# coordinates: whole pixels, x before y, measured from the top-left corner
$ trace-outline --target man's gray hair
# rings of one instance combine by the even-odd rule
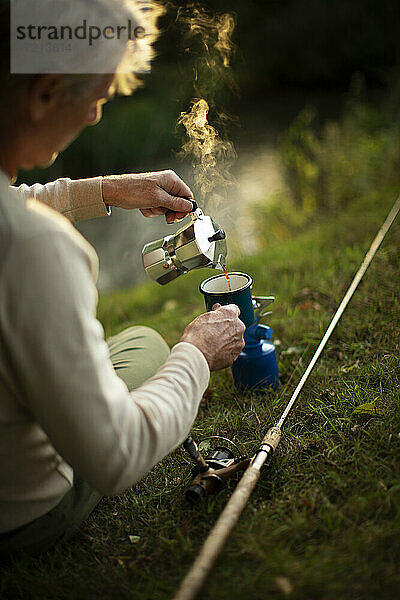
[[[16,94],[28,87],[34,76],[42,73],[57,72],[62,74],[67,91],[77,100],[85,96],[96,83],[101,73],[115,73],[111,92],[129,95],[141,84],[140,75],[150,70],[150,63],[154,55],[153,43],[158,35],[157,20],[163,10],[157,0],[11,0],[11,15],[10,11],[10,0],[0,0],[0,66],[1,104],[12,104]],[[10,57],[15,58],[13,44],[10,51],[10,19],[16,6],[20,10],[20,14],[27,15],[26,23],[38,16],[34,4],[45,17],[42,22],[50,24],[54,31],[60,31],[62,27],[70,31],[73,28],[64,26],[70,23],[125,23],[129,21],[130,30],[139,33],[127,39],[104,40],[95,45],[95,50],[87,44],[78,52],[69,52],[48,54],[53,62],[45,71],[40,71],[40,56],[37,60],[38,72],[32,71],[32,64],[29,71],[10,72]],[[50,27],[43,26],[42,30],[50,30]]]

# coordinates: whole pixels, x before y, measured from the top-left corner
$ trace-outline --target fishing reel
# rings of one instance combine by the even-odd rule
[[[193,478],[185,493],[186,499],[193,505],[198,504],[206,499],[207,497],[216,493],[223,487],[224,483],[237,473],[245,470],[251,460],[248,457],[240,454],[239,448],[229,439],[218,436],[212,436],[202,441],[200,445],[201,450],[208,451],[205,459],[199,448],[190,435],[183,444],[184,448],[195,463],[192,473]],[[224,442],[224,446],[219,444],[211,448],[210,440],[216,440]]]

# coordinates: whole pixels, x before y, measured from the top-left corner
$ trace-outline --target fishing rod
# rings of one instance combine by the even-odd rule
[[[371,245],[316,350],[308,366],[293,393],[276,425],[270,428],[267,432],[254,456],[248,462],[246,469],[235,490],[208,536],[192,566],[182,582],[173,600],[192,600],[200,589],[247,503],[260,477],[262,466],[269,465],[282,437],[282,429],[318,359],[323,351],[331,335],[369,266],[400,210],[400,196],[399,196],[378,232]],[[204,470],[206,465],[201,463]],[[224,470],[220,469],[217,474]],[[198,457],[196,461],[201,462]]]

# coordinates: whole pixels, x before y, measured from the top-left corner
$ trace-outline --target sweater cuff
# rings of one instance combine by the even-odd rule
[[[110,215],[111,211],[103,200],[102,191],[102,177],[93,177],[95,178],[74,180],[70,184],[70,190],[71,206],[70,210],[64,213],[66,217],[70,218],[73,222],[82,220]]]

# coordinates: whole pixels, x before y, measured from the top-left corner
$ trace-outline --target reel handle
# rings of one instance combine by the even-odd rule
[[[188,436],[182,445],[189,455],[192,460],[197,464],[200,473],[207,471],[209,467],[201,454],[197,445],[191,436]]]

